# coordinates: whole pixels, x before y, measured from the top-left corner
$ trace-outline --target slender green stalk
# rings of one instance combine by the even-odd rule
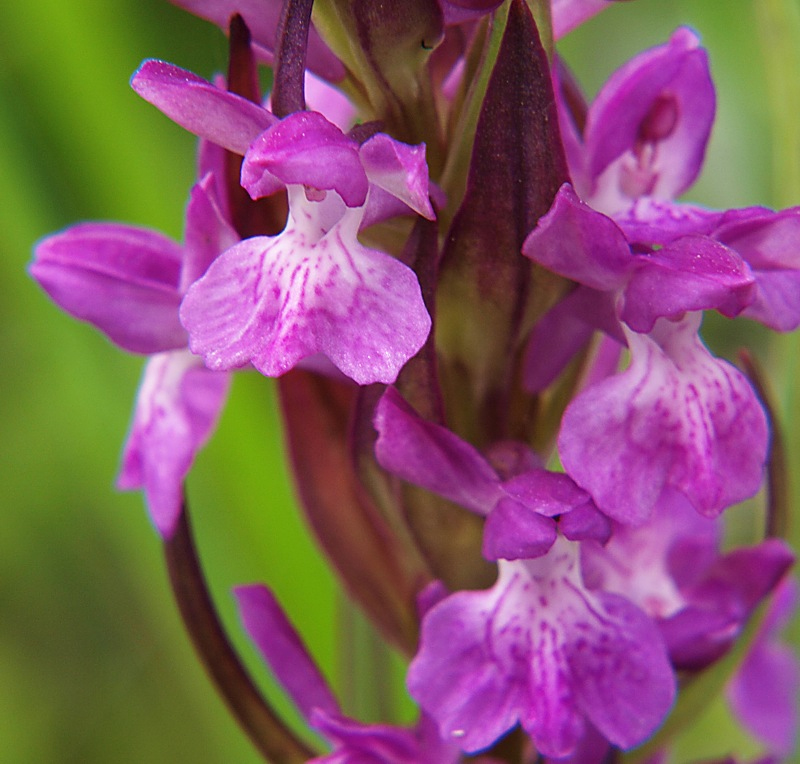
[[[800,4],[795,0],[754,0],[753,5],[758,27],[766,76],[765,80],[769,102],[772,132],[771,137],[775,202],[779,207],[800,203],[800,122],[797,117],[800,112]]]
[[[773,202],[778,207],[800,204],[800,63],[800,4],[795,0],[753,0],[753,8],[760,38],[770,114],[771,133],[769,137],[773,160]],[[782,382],[779,389],[779,401],[786,432],[786,460],[789,465],[797,465],[800,459],[800,396],[796,383],[800,370],[800,331],[773,338],[771,345],[776,375]],[[788,506],[795,507],[800,496],[800,476],[788,474]],[[800,539],[800,528],[790,529],[790,540],[796,544]]]
[[[348,597],[342,595],[339,600],[338,627],[338,641],[343,704],[346,712],[363,721],[393,723],[398,721],[392,679],[391,657],[388,645],[374,626]]]

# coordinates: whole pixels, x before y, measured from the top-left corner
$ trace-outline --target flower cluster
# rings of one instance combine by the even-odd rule
[[[711,210],[678,201],[699,173],[715,115],[715,92],[706,55],[695,32],[685,28],[621,66],[588,104],[553,42],[608,4],[607,0],[421,0],[390,4],[374,0],[183,0],[177,3],[225,28],[230,38],[230,71],[211,82],[168,63],[147,60],[132,77],[133,90],[199,139],[198,180],[189,194],[183,246],[156,232],[119,224],[81,224],[39,242],[30,272],[61,308],[98,328],[125,350],[149,356],[119,476],[120,488],[143,488],[154,524],[171,550],[188,533],[183,485],[195,455],[214,430],[232,373],[253,370],[278,381],[300,501],[322,548],[347,589],[391,644],[409,657],[407,688],[421,711],[415,727],[364,724],[347,717],[269,589],[257,584],[236,589],[243,625],[307,721],[331,746],[319,755],[281,726],[249,730],[266,755],[280,761],[425,763],[558,761],[601,764],[632,750],[636,761],[665,761],[683,724],[726,685],[733,712],[776,762],[793,750],[799,671],[794,658],[778,643],[780,625],[793,606],[792,550],[773,534],[733,549],[723,543],[724,511],[761,491],[775,425],[748,375],[710,352],[699,336],[704,310],[750,319],[782,332],[800,326],[800,208]],[[255,84],[258,63],[272,65],[274,86],[266,99]],[[767,515],[780,511],[768,496]]]

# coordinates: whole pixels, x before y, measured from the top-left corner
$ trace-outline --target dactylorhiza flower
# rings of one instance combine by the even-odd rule
[[[760,208],[715,212],[672,202],[697,177],[713,119],[714,95],[705,53],[692,33],[681,28],[665,45],[635,57],[612,77],[589,108],[583,135],[578,136],[564,106],[561,118],[575,181],[584,199],[569,185],[562,186],[553,206],[526,241],[523,252],[536,261],[580,284],[537,326],[528,348],[529,388],[543,389],[598,328],[628,347],[632,363],[626,371],[589,386],[566,410],[559,438],[559,452],[566,469],[610,515],[629,523],[645,520],[665,486],[681,490],[700,513],[712,515],[758,491],[767,445],[767,429],[761,408],[743,375],[726,363],[712,357],[697,338],[701,310],[715,309],[727,316],[747,315],[775,328],[793,329],[800,321],[799,258],[791,242],[800,230],[800,211],[796,209],[775,213]],[[562,243],[571,242],[567,258]],[[547,349],[560,344],[554,356]]]
[[[800,326],[800,258],[790,243],[800,229],[800,208],[775,212],[759,207],[725,211],[710,210],[673,200],[688,190],[699,175],[714,119],[716,100],[706,52],[700,47],[697,35],[686,29],[678,29],[667,43],[638,55],[611,77],[588,109],[583,136],[577,137],[571,119],[562,107],[562,122],[575,185],[584,201],[594,209],[612,217],[632,241],[640,245],[664,246],[692,235],[704,236],[733,250],[749,265],[756,283],[753,298],[741,313],[782,332]]]
[[[83,223],[39,242],[30,272],[59,306],[77,318],[93,324],[124,350],[150,356],[140,385],[131,428],[124,451],[118,485],[124,489],[144,489],[152,521],[163,536],[171,537],[180,516],[183,500],[183,484],[197,452],[212,433],[228,392],[229,375],[208,370],[187,348],[187,335],[178,318],[180,302],[189,286],[203,274],[218,254],[239,239],[221,211],[215,187],[221,153],[207,148],[202,153],[202,177],[192,190],[186,213],[185,242],[182,247],[158,232],[115,223]]]
[[[751,299],[753,279],[745,263],[731,250],[703,237],[686,237],[652,252],[637,253],[614,222],[581,203],[567,186],[560,193],[553,208],[525,242],[526,254],[585,285],[579,299],[605,307],[607,327],[630,350],[630,367],[588,387],[569,404],[559,434],[559,452],[566,471],[591,493],[599,507],[617,520],[637,523],[646,519],[666,486],[682,491],[701,514],[713,514],[756,493],[761,483],[767,444],[767,425],[761,406],[744,375],[727,363],[711,356],[697,336],[702,309],[713,307],[735,314]],[[553,262],[554,249],[566,234],[574,242],[569,258]]]
[[[760,207],[720,212],[673,201],[690,187],[700,172],[714,117],[716,99],[707,56],[694,32],[679,28],[667,43],[637,56],[611,77],[580,120],[586,124],[580,132],[563,96],[559,99],[560,121],[574,188],[562,190],[561,215],[576,214],[617,239],[619,227],[636,253],[653,255],[653,250],[673,244],[688,260],[697,255],[697,266],[708,268],[693,275],[711,290],[717,256],[704,263],[717,243],[726,246],[747,263],[754,284],[745,304],[705,305],[729,315],[745,315],[785,332],[800,324],[800,260],[790,243],[800,230],[800,212],[795,208],[775,213]],[[596,327],[613,334],[612,307],[580,287],[535,328],[528,351],[527,385],[534,390],[545,389]],[[578,205],[578,198],[594,211],[610,217],[615,227],[599,215],[566,212],[570,205]],[[675,276],[686,280],[685,261],[674,265]],[[675,314],[682,307],[673,304]]]
[[[584,585],[580,560],[581,540],[607,541],[610,529],[587,495],[566,476],[534,467],[503,480],[480,454],[448,430],[421,419],[390,389],[376,408],[377,458],[386,469],[487,517],[483,554],[500,562],[497,583],[487,591],[455,592],[434,605],[423,618],[420,649],[409,670],[409,690],[425,711],[437,721],[443,738],[458,741],[466,752],[481,751],[519,722],[531,736],[538,752],[561,758],[575,751],[590,723],[609,741],[626,748],[641,742],[661,723],[674,698],[674,678],[664,644],[654,623],[628,599],[599,588],[591,591]]]
[[[190,348],[215,370],[241,367],[249,363],[266,375],[279,376],[302,360],[321,355],[356,383],[393,382],[403,364],[421,348],[430,330],[430,319],[414,272],[394,257],[361,244],[357,237],[360,226],[408,210],[432,219],[424,147],[405,145],[379,132],[360,144],[319,113],[302,111],[280,120],[251,102],[219,89],[180,69],[157,62],[146,62],[133,79],[133,88],[185,127],[243,157],[242,184],[254,200],[288,188],[289,218],[282,233],[274,237],[251,236],[224,253],[188,292],[181,306],[181,321],[188,331]],[[209,118],[206,108],[217,105],[216,118]]]
[[[707,56],[694,32],[679,28],[666,44],[636,56],[611,77],[587,110],[583,132],[579,134],[562,98],[560,105],[562,130],[577,194],[593,209],[613,218],[634,246],[653,248],[687,241],[686,237],[701,237],[733,249],[750,267],[755,284],[753,296],[739,312],[783,332],[800,325],[800,259],[790,243],[800,227],[800,208],[775,212],[759,207],[719,211],[673,201],[690,187],[699,174],[714,119],[716,99]],[[731,307],[712,306],[731,316]]]

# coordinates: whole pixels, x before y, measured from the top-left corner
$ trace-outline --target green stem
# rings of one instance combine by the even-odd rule
[[[397,717],[393,694],[391,657],[387,643],[372,624],[346,595],[340,595],[338,619],[340,673],[342,685],[343,708],[347,714],[368,722],[396,723]]]
[[[796,117],[800,112],[800,4],[795,0],[754,0],[753,5],[757,21],[766,76],[765,80],[771,116],[774,189],[775,203],[780,206],[800,203],[800,123]]]
[[[228,639],[210,596],[195,547],[188,519],[188,506],[184,502],[184,510],[175,534],[164,542],[165,557],[171,586],[187,631],[204,666],[236,719],[264,758],[273,764],[298,764],[311,758],[316,754],[298,739],[269,706],[251,679]]]
[[[753,0],[753,9],[760,38],[770,116],[770,129],[769,142],[772,149],[773,165],[773,203],[779,207],[800,203],[800,68],[800,4],[795,0]],[[782,418],[787,423],[785,448],[787,465],[796,464],[800,453],[800,429],[795,424],[800,416],[800,398],[795,381],[800,373],[800,332],[773,337],[771,351],[777,378],[782,381],[779,390]],[[795,507],[800,491],[800,479],[790,471],[787,504]],[[800,528],[795,524],[790,540],[796,544],[800,541]]]

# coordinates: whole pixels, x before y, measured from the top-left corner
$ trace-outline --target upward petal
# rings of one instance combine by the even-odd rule
[[[562,473],[549,472],[543,469],[534,469],[520,473],[503,483],[505,497],[499,501],[487,519],[484,532],[483,553],[487,559],[531,559],[543,555],[551,548],[557,537],[556,524],[552,518],[559,516],[562,524],[567,521],[570,538],[575,534],[581,536],[594,535],[592,525],[599,527],[601,536],[607,536],[607,531],[602,530],[603,518],[593,506],[587,493],[578,487],[570,477]],[[576,516],[572,523],[568,520],[576,512],[584,517]],[[590,517],[593,510],[597,518]]]
[[[286,616],[274,595],[266,586],[255,584],[246,586],[240,586],[234,589],[242,621],[250,637],[257,646],[263,657],[305,718],[310,721],[315,708],[334,715],[339,713],[339,706],[331,690],[298,634]]]
[[[688,188],[699,173],[715,112],[715,95],[706,53],[699,46],[699,40],[689,29],[681,28],[674,32],[668,43],[638,55],[615,73],[602,89],[590,108],[585,132],[587,159],[590,176],[598,183],[593,203],[605,212],[615,212],[640,195],[672,199]]]
[[[727,246],[737,251],[750,266],[754,274],[756,284],[755,299],[743,314],[779,331],[791,331],[800,325],[800,227],[800,208],[793,208],[777,212],[756,208],[728,212],[712,235]]]
[[[257,46],[263,49],[264,53],[270,58],[277,44],[276,35],[279,25],[280,14],[283,3],[279,0],[170,0],[175,4],[184,8],[194,14],[210,21],[227,31],[231,16],[236,13],[241,14]],[[313,26],[310,31],[307,55],[308,65],[317,75],[334,82],[341,80],[345,75],[344,66],[323,41]]]
[[[263,131],[276,122],[277,118],[265,109],[247,99],[217,87],[194,74],[171,64],[156,60],[148,60],[143,63],[131,79],[131,86],[139,95],[184,128],[237,154],[244,155],[251,142]]]
[[[502,493],[498,476],[483,456],[473,447],[442,426],[424,420],[416,414],[394,389],[388,389],[378,404],[375,414],[375,426],[379,435],[375,448],[378,461],[386,469],[404,479],[427,489],[482,515],[488,514]]]
[[[619,288],[624,284],[633,261],[629,246],[624,234],[612,219],[594,210],[580,200],[570,184],[565,183],[559,190],[549,211],[539,221],[535,229],[529,234],[522,247],[523,254],[556,273],[598,290],[607,291]]]
[[[611,4],[611,0],[551,0],[552,10],[553,32],[555,38],[559,39],[577,27],[582,23],[592,17]]]
[[[400,142],[383,133],[378,133],[363,144],[360,149],[359,154],[369,181],[403,202],[414,211],[432,221],[435,217],[429,198],[429,180],[424,145],[412,146]]]
[[[794,651],[778,639],[779,632],[797,609],[797,581],[787,577],[777,589],[760,631],[728,688],[727,695],[733,710],[748,729],[774,751],[787,758],[795,748],[800,714],[800,664]]]
[[[308,111],[292,113],[260,135],[247,152],[242,168],[242,184],[254,199],[269,195],[289,184],[301,184],[319,190],[335,190],[349,207],[361,207],[367,199],[368,180],[359,157],[358,144],[320,113]]]
[[[456,745],[442,741],[431,720],[423,716],[416,728],[409,729],[382,724],[364,724],[339,715],[332,715],[318,709],[312,716],[312,726],[334,744],[334,750],[328,754],[311,760],[312,764],[456,764],[461,760],[460,751]]]
[[[719,224],[725,213],[695,206],[651,197],[641,197],[635,201],[621,213],[613,215],[615,222],[621,227],[629,241],[643,244],[663,246],[683,236],[692,235],[709,235]]]
[[[216,181],[215,177],[210,173],[192,188],[186,214],[185,235],[185,252],[181,278],[181,292],[185,292],[191,284],[201,277],[218,255],[239,241],[239,236],[224,216],[217,203],[214,185]]]

